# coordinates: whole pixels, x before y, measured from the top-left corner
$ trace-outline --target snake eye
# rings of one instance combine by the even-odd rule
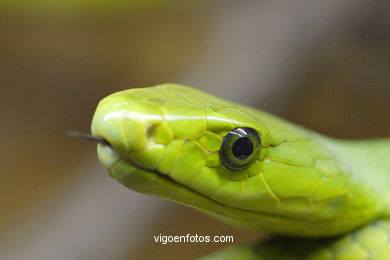
[[[248,168],[251,164],[255,162],[258,157],[261,150],[261,140],[259,134],[254,129],[250,128],[236,128],[227,134],[223,139],[220,151],[220,157],[223,165],[231,170],[242,170]]]

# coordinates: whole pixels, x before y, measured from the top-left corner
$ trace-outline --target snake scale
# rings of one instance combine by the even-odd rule
[[[92,135],[103,141],[98,144],[98,156],[101,163],[113,178],[132,190],[169,200],[196,209],[230,224],[251,230],[266,231],[275,234],[275,238],[268,241],[230,247],[203,258],[207,259],[290,260],[296,259],[315,260],[390,260],[390,139],[358,140],[341,140],[327,137],[262,111],[227,101],[193,88],[176,84],[164,84],[159,86],[121,91],[108,96],[99,103],[92,121]]]

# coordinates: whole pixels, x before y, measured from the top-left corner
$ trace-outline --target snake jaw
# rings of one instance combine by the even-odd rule
[[[322,235],[334,235],[349,229],[349,227],[345,225],[332,222],[334,221],[310,219],[303,220],[299,217],[281,215],[276,212],[265,212],[242,209],[226,205],[187,186],[178,182],[172,178],[155,170],[146,169],[136,165],[130,160],[121,158],[113,149],[107,146],[99,145],[98,150],[98,155],[103,165],[108,171],[112,177],[125,186],[132,190],[166,200],[178,203],[198,210],[206,214],[217,218],[225,222],[242,228],[263,231],[309,237]],[[331,227],[336,224],[335,232]]]

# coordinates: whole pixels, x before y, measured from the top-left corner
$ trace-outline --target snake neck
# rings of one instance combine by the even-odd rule
[[[343,140],[324,137],[321,137],[321,143],[330,151],[335,154],[344,170],[349,173],[352,179],[363,185],[371,188],[380,200],[383,206],[379,216],[383,217],[390,218],[390,145],[390,138],[367,140]]]

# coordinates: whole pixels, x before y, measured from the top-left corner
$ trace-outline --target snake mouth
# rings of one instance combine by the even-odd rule
[[[112,147],[99,144],[98,149],[98,154],[102,164],[113,178],[130,189],[135,191],[184,205],[198,210],[210,215],[226,218],[226,221],[231,222],[229,215],[234,212],[237,215],[245,215],[249,218],[251,214],[262,214],[261,212],[245,210],[228,206],[221,203],[191,188],[156,170],[149,169],[141,166],[127,158],[121,157]]]
[[[127,158],[123,157],[110,146],[98,144],[98,155],[101,162],[112,177],[125,186],[132,190],[173,202],[192,208],[196,209],[206,214],[217,218],[227,223],[241,228],[262,231],[267,231],[280,234],[305,237],[328,236],[336,235],[342,232],[348,231],[348,227],[344,227],[342,222],[333,221],[333,219],[313,218],[302,218],[298,216],[292,216],[280,214],[276,210],[271,212],[265,211],[243,209],[227,205],[207,196],[192,188],[175,180],[168,175],[161,173],[157,170],[140,166],[135,162]]]
[[[161,173],[157,170],[148,169],[139,165],[127,158],[118,157],[112,159],[110,166],[106,167],[112,177],[130,189],[138,192],[157,197],[166,200],[181,204],[188,207],[193,208],[212,216],[217,217],[228,223],[241,227],[248,228],[248,223],[258,223],[253,228],[260,230],[271,231],[275,232],[275,227],[270,226],[270,223],[287,222],[285,223],[300,222],[298,223],[307,222],[320,223],[324,221],[308,220],[303,220],[297,217],[281,215],[274,212],[265,212],[243,209],[226,205],[216,200],[205,195],[194,189],[175,180],[168,175]],[[109,147],[103,147],[107,152],[114,151]],[[259,221],[265,223],[258,226]],[[277,227],[282,225],[274,224]]]

